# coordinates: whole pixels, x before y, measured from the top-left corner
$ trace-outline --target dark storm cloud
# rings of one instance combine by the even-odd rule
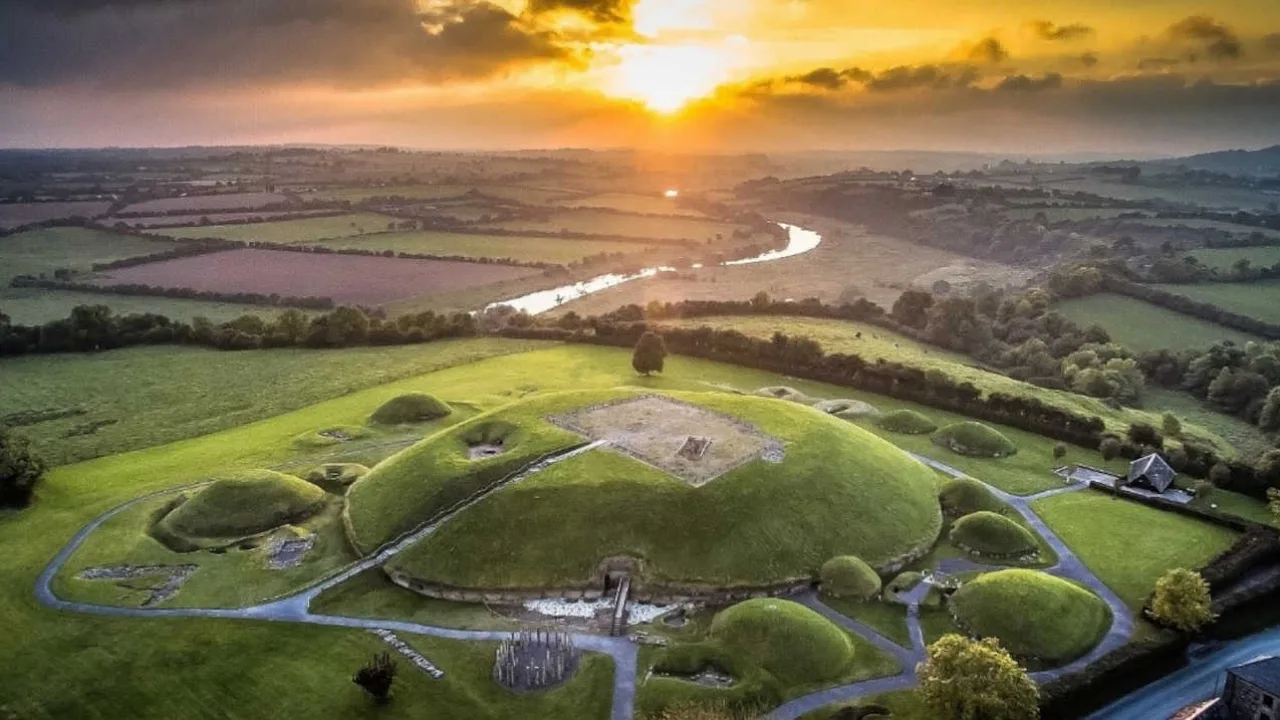
[[[558,10],[571,10],[579,13],[598,22],[605,23],[624,23],[630,18],[631,10],[634,0],[530,0],[529,11],[538,14]]]
[[[1168,31],[1169,36],[1176,40],[1195,42],[1202,45],[1204,52],[1210,57],[1216,59],[1238,59],[1243,53],[1242,43],[1234,31],[1225,25],[1208,16],[1198,15],[1188,17],[1171,26]]]
[[[310,80],[337,85],[485,76],[529,62],[567,59],[570,55],[553,34],[530,27],[526,21],[487,1],[459,0],[421,10],[415,0],[167,0],[18,0],[0,5],[0,82],[28,86],[75,84],[128,87],[235,85],[248,81],[284,82]]]
[[[969,49],[967,56],[970,61],[994,64],[1002,62],[1009,57],[1009,52],[997,38],[989,37],[980,41]]]
[[[979,79],[979,72],[974,68],[965,66],[959,67],[951,67],[940,65],[921,65],[917,66],[899,66],[883,71],[867,82],[866,86],[869,90],[885,92],[901,90],[925,88],[939,90],[969,87]]]
[[[872,74],[860,68],[851,68],[843,70],[838,70],[828,67],[822,67],[804,74],[787,77],[786,82],[802,84],[829,90],[840,90],[850,82],[867,83],[873,78]]]
[[[1030,22],[1030,26],[1037,36],[1043,40],[1068,42],[1091,37],[1096,33],[1093,27],[1080,23],[1075,23],[1064,25],[1058,25],[1049,21],[1042,20]]]
[[[1100,59],[1097,53],[1093,52],[1086,52],[1079,57],[1079,62],[1088,68],[1096,67],[1100,63]]]
[[[994,88],[998,91],[1005,92],[1035,92],[1058,89],[1063,86],[1063,75],[1056,73],[1048,73],[1042,76],[1036,77],[1022,74],[1007,76]]]

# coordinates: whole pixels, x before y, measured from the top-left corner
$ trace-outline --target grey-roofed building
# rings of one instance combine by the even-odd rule
[[[1163,493],[1171,487],[1176,477],[1176,471],[1159,455],[1154,453],[1134,461],[1130,465],[1127,481],[1127,485],[1146,487],[1158,493]]]
[[[1280,716],[1280,656],[1261,659],[1228,669],[1221,703],[1225,708],[1225,716],[1231,720],[1277,720]]]

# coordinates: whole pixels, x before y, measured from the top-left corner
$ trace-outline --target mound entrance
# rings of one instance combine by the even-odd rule
[[[555,425],[582,435],[594,441],[607,441],[613,448],[682,480],[692,487],[701,487],[734,469],[754,460],[779,458],[782,453],[782,443],[739,419],[671,398],[659,396],[646,396],[591,407],[547,418]]]

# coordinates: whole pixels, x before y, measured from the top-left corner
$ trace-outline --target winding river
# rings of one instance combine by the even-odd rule
[[[630,275],[607,274],[576,283],[533,293],[512,299],[492,303],[486,309],[502,306],[509,306],[532,315],[544,313],[577,299],[636,280],[653,277],[663,273],[675,272],[677,268],[662,266],[647,268]],[[796,226],[783,223],[777,224],[788,231],[788,244],[784,249],[770,251],[754,257],[726,262],[722,266],[741,266],[776,261],[810,252],[821,244],[823,238],[819,233]]]

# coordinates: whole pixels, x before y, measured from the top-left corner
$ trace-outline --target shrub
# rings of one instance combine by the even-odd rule
[[[655,372],[661,373],[664,368],[664,362],[667,355],[667,350],[662,337],[651,331],[646,331],[640,338],[634,350],[632,362],[633,367],[637,373],[647,376]]]
[[[993,458],[1003,458],[1017,453],[1017,446],[1000,432],[984,424],[975,422],[961,422],[946,427],[938,431],[933,438],[934,442],[959,454],[972,457]]]
[[[897,433],[911,435],[922,435],[932,433],[937,429],[937,425],[924,415],[911,410],[898,410],[883,415],[875,421],[880,428]]]
[[[1151,615],[1160,622],[1186,632],[1195,632],[1216,618],[1211,609],[1211,598],[1209,585],[1198,572],[1186,569],[1172,569],[1165,573],[1157,582],[1151,604]]]
[[[3,425],[0,425],[0,506],[24,506],[30,502],[35,486],[42,476],[45,468],[43,460],[32,449],[26,439],[8,432]]]
[[[1211,468],[1209,472],[1209,481],[1219,488],[1230,484],[1232,477],[1232,472],[1229,466],[1223,463],[1216,463]]]
[[[376,423],[390,425],[430,421],[445,417],[453,411],[448,405],[431,395],[423,393],[409,393],[395,398],[385,403],[374,412],[370,419]]]
[[[1035,536],[1027,529],[1015,522],[997,513],[986,511],[979,511],[960,518],[953,526],[950,535],[952,544],[969,552],[993,558],[1021,557],[1034,553],[1038,547]]]
[[[1099,446],[1099,451],[1102,457],[1106,461],[1110,461],[1118,457],[1123,446],[1121,441],[1117,438],[1113,437],[1106,437],[1101,442]]]
[[[944,483],[939,493],[939,500],[945,514],[951,517],[960,517],[983,511],[1002,513],[1007,510],[1007,506],[1000,500],[982,483],[970,478],[954,478]]]
[[[856,556],[839,556],[829,560],[821,567],[820,574],[823,592],[837,598],[849,598],[865,600],[875,597],[881,591],[881,579],[872,567]]]
[[[775,599],[757,599],[737,604],[718,614],[712,622],[711,637],[734,656],[764,669],[785,685],[791,687],[835,680],[842,676],[853,662],[853,649],[850,639],[841,629],[812,610],[791,601]]]
[[[1039,717],[1039,690],[1022,667],[993,639],[974,641],[952,634],[947,635],[928,647],[926,659],[919,668],[919,691],[928,705],[941,720],[969,720],[973,718],[999,718],[1003,720],[1033,720]]]
[[[1067,446],[1063,443],[1056,443],[1053,448],[1053,456],[1055,460],[1059,461],[1066,457],[1068,450]]]

